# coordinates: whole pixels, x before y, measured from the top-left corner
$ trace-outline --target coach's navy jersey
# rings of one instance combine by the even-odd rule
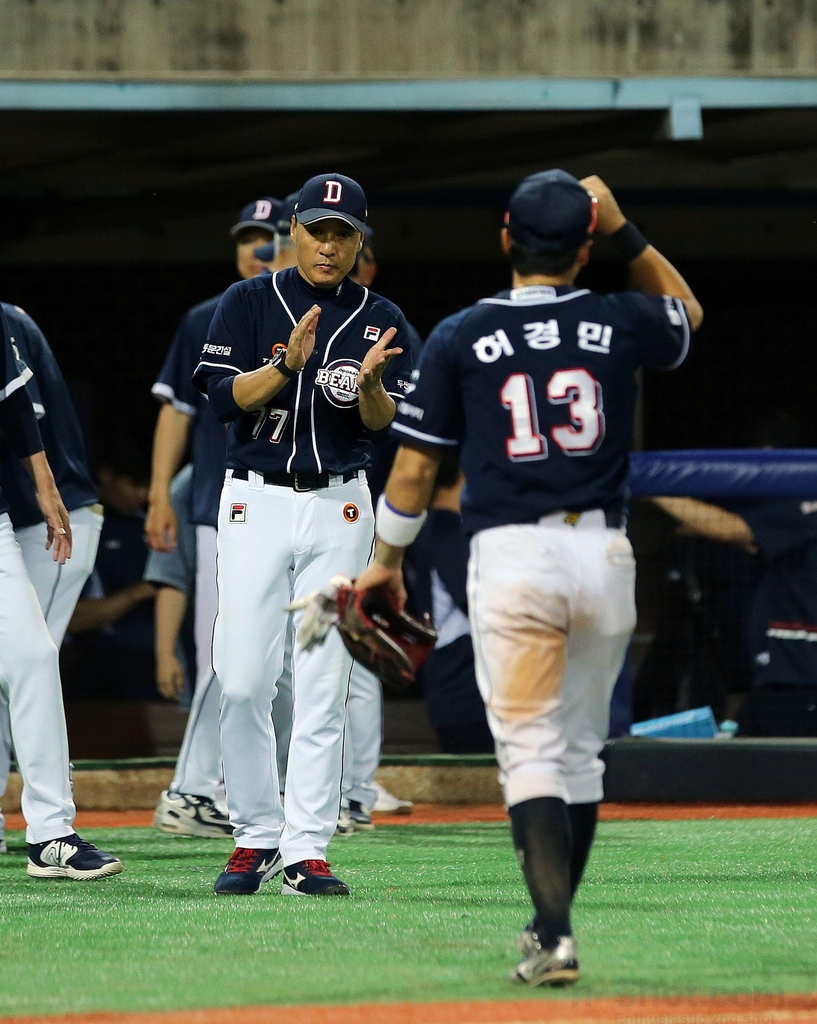
[[[162,400],[171,402],[178,411],[194,418],[191,441],[193,469],[191,488],[191,522],[216,527],[219,500],[224,478],[227,439],[225,426],[217,420],[206,397],[193,384],[193,375],[200,360],[213,316],[221,298],[220,294],[190,309],[180,323],[164,365],[151,392]]]
[[[67,386],[48,342],[35,321],[19,307],[1,303],[16,351],[33,374],[26,386],[37,416],[44,448],[62,499],[69,512],[92,504],[98,499],[89,474],[83,434]],[[36,500],[35,488],[26,470],[5,441],[0,441],[0,475],[4,483],[5,495],[13,525],[19,529],[42,522],[43,518]]]
[[[25,385],[32,375],[32,371],[25,365],[13,347],[12,334],[3,309],[3,304],[0,304],[0,402],[11,396],[14,392]],[[3,496],[2,485],[0,488],[0,514],[8,512],[9,507]],[[0,467],[0,486],[6,475]]]
[[[642,366],[670,369],[684,361],[691,331],[681,300],[632,292],[604,295],[568,286],[534,286],[514,290],[482,301],[441,322],[426,341],[412,392],[399,404],[393,430],[404,443],[413,442],[459,456],[466,480],[462,514],[468,533],[503,524],[532,522],[554,511],[599,508],[612,512],[623,511],[628,461],[637,393],[636,371]]]
[[[409,386],[412,364],[409,346],[400,344],[407,334],[405,317],[395,305],[346,278],[333,290],[315,288],[302,278],[296,267],[271,275],[265,275],[231,285],[219,304],[193,380],[198,388],[208,393],[216,415],[225,422],[232,421],[228,434],[228,467],[260,471],[301,473],[328,472],[333,474],[366,467],[369,463],[369,443],[373,435],[361,422],[356,379],[365,355],[391,326],[398,329],[391,347],[404,347],[403,354],[391,360],[381,379],[386,390],[398,402]],[[287,343],[293,328],[315,303],[321,307],[314,352],[302,372],[288,382],[261,413],[243,413],[232,398],[232,379],[235,374],[255,370],[270,360],[274,346]]]

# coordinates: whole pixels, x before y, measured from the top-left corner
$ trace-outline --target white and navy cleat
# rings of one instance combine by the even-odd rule
[[[306,860],[287,866],[284,870],[282,889],[282,895],[307,895],[326,896],[331,895],[346,896],[350,895],[350,889],[346,884],[332,874],[328,862],[321,860]]]
[[[41,879],[64,878],[77,881],[99,879],[120,873],[123,869],[121,861],[112,855],[99,851],[97,847],[75,834],[37,844],[28,844],[28,855],[27,874],[32,877]]]
[[[543,947],[532,927],[528,926],[521,934],[518,941],[519,954],[524,957],[511,976],[514,981],[534,986],[566,986],[574,983],[580,978],[580,971],[575,940],[572,936],[562,936],[554,948]]]
[[[196,795],[163,791],[154,813],[153,826],[160,831],[170,834],[202,838],[218,838],[231,837],[234,831],[228,817],[211,798]]]
[[[233,853],[224,870],[215,882],[214,891],[216,895],[245,895],[257,893],[263,884],[281,872],[283,865],[278,849],[256,849],[237,847]]]

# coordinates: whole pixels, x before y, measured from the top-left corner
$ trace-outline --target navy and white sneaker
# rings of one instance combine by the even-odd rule
[[[166,833],[201,838],[216,838],[231,837],[234,832],[228,816],[211,798],[190,794],[163,791],[154,813],[153,826],[157,829]]]
[[[355,829],[359,831],[367,831],[374,830],[375,826],[373,822],[371,813],[358,801],[350,800],[348,813]]]
[[[123,869],[121,861],[113,855],[99,851],[97,847],[73,833],[64,837],[37,844],[28,844],[28,854],[27,875],[37,878],[67,878],[73,880],[96,880],[120,873]]]
[[[331,873],[330,864],[323,860],[305,860],[285,867],[282,888],[282,895],[333,895],[346,896],[350,895],[350,890],[347,885]]]
[[[237,847],[230,858],[224,870],[215,882],[214,891],[216,895],[240,895],[257,893],[263,883],[268,881],[281,872],[283,865],[278,849],[256,849]]]

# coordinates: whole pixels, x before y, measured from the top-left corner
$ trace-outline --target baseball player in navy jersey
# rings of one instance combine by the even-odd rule
[[[175,546],[179,527],[170,499],[171,480],[181,465],[192,430],[191,518],[197,530],[194,623],[197,657],[196,686],[186,730],[171,787],[161,795],[153,823],[162,832],[211,838],[232,834],[223,801],[218,723],[219,692],[212,673],[210,648],[217,604],[215,575],[217,514],[226,457],[226,431],[212,413],[206,398],[192,386],[192,379],[220,294],[190,309],[180,323],[166,360],[152,391],[163,404],[155,428],[152,472],[145,539],[154,551],[168,552]],[[267,196],[244,207],[230,232],[236,243],[236,265],[241,278],[249,279],[267,270],[267,264],[255,255],[255,249],[274,235],[282,203]]]
[[[400,403],[393,429],[403,443],[377,512],[377,544],[374,563],[357,581],[358,587],[385,585],[403,600],[402,553],[421,528],[441,458],[458,453],[466,479],[463,507],[464,526],[472,536],[467,593],[479,682],[495,744],[514,843],[534,907],[534,919],[522,933],[516,979],[532,985],[572,983],[580,974],[569,911],[591,846],[602,789],[603,766],[598,756],[607,733],[609,701],[635,622],[635,564],[625,531],[627,471],[639,367],[672,369],[685,359],[692,331],[702,320],[701,308],[681,276],[624,217],[609,190],[596,176],[580,182],[561,170],[526,177],[511,197],[501,242],[513,266],[513,288],[441,321],[426,342],[412,392]],[[629,263],[636,291],[603,296],[575,286],[575,278],[588,260],[594,227],[613,240]]]
[[[60,493],[71,516],[73,546],[71,559],[63,564],[54,560],[46,549],[47,527],[37,502],[34,485],[21,462],[6,443],[0,440],[0,474],[14,532],[54,644],[59,649],[78,598],[94,564],[103,520],[88,469],[82,432],[65,383],[54,355],[38,325],[19,307],[2,303],[2,308],[19,355],[33,373],[26,386],[39,422],[40,433]],[[4,793],[8,776],[12,746],[7,702],[0,693],[0,797]],[[0,840],[2,832],[2,818],[0,814]]]
[[[338,636],[314,651],[296,650],[293,656],[293,717],[284,805],[280,802],[270,710],[283,664],[290,616],[284,607],[314,591],[335,570],[355,577],[368,563],[373,539],[373,513],[365,475],[371,437],[392,423],[396,399],[409,384],[410,356],[390,343],[405,333],[405,318],[396,306],[347,279],[363,240],[367,210],[364,192],[355,181],[337,173],[312,177],[301,189],[291,228],[298,266],[230,287],[219,304],[194,380],[208,395],[216,417],[229,424],[227,472],[219,510],[218,553],[219,608],[214,634],[213,663],[222,691],[220,724],[225,785],[237,849],[214,886],[218,894],[252,893],[283,869],[283,893],[300,895],[347,895],[350,889],[331,873],[325,853],[339,817],[343,722],[352,661]]]
[[[33,877],[84,880],[105,877],[122,871],[121,862],[77,836],[73,829],[75,811],[70,789],[67,735],[63,710],[57,648],[51,638],[12,528],[6,503],[0,491],[0,690],[8,703],[16,756],[23,783],[22,806],[27,825],[28,858],[27,873]],[[25,386],[33,374],[19,357],[14,330],[0,307],[0,427],[8,444],[30,474],[39,506],[47,526],[46,541],[55,561],[63,565],[72,553],[69,516],[56,485],[43,445],[30,395]]]

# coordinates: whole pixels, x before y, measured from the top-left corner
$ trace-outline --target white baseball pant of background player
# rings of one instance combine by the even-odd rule
[[[212,665],[213,631],[218,609],[217,566],[217,529],[200,523],[196,528],[196,573],[194,607],[194,634],[197,666],[195,686],[189,714],[189,722],[178,757],[174,776],[170,788],[172,792],[210,797],[221,803],[224,798],[219,723],[220,690]],[[278,683],[278,695],[273,715],[278,751],[278,767],[281,790],[284,786],[292,716],[290,663],[293,638],[290,630],[284,669]]]
[[[366,810],[371,811],[378,799],[378,792],[373,781],[380,761],[383,731],[383,711],[381,683],[377,677],[355,661],[351,675],[344,743],[342,795],[344,807],[351,801],[358,801]]]
[[[468,586],[478,682],[495,740],[506,806],[541,797],[559,797],[569,804],[601,801],[603,765],[598,756],[607,735],[610,699],[635,623],[635,562],[625,531],[606,528],[603,513],[598,510],[583,514],[575,526],[566,523],[564,512],[545,517],[538,524],[502,526],[481,531],[472,539]]]
[[[17,760],[26,783],[22,795],[22,810],[27,823],[27,842],[34,844],[72,834],[75,811],[70,791],[68,746],[59,673],[57,648],[50,636],[8,515],[0,516],[0,675],[0,690],[12,707],[11,723]]]
[[[342,761],[342,737],[352,660],[335,630],[322,646],[306,653],[296,646],[293,656],[293,716],[284,807],[280,803],[275,737],[269,705],[284,664],[286,631],[291,617],[284,606],[326,585],[326,580],[338,572],[355,578],[367,565],[373,544],[374,516],[365,476],[318,490],[302,492],[263,483],[263,475],[251,471],[247,481],[234,479],[228,469],[219,512],[218,559],[219,608],[213,643],[214,667],[222,689],[221,732],[228,805],[237,846],[261,849],[280,848],[284,865],[322,858],[337,825]],[[344,516],[344,507],[353,503],[360,513],[352,523]]]
[[[90,506],[70,512],[73,543],[72,556],[63,566],[53,560],[51,552],[46,550],[47,528],[45,522],[14,531],[30,581],[33,586],[50,635],[57,649],[61,646],[69,622],[84,585],[93,570],[104,517]],[[5,792],[10,766],[12,743],[7,696],[0,691],[0,799]],[[3,819],[0,813],[0,834],[3,829]]]

